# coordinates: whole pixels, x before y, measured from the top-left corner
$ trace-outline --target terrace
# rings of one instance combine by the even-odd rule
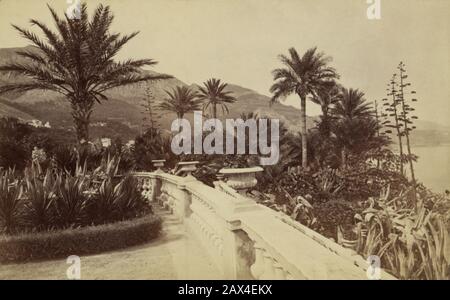
[[[206,185],[194,178],[191,174],[195,169],[196,162],[189,162],[178,165],[175,175],[164,172],[161,168],[154,172],[140,172],[134,174],[140,183],[143,192],[149,200],[162,208],[167,213],[171,214],[172,222],[176,222],[187,240],[197,240],[207,262],[211,261],[220,279],[367,279],[366,272],[369,264],[352,250],[347,249],[322,236],[285,215],[258,204],[255,200],[246,196],[246,190],[256,184],[255,173],[261,171],[261,168],[231,169],[221,170],[220,180],[214,183],[214,188]],[[394,279],[390,275],[383,273],[382,279]],[[163,166],[161,160],[157,166]],[[188,260],[187,265],[193,265]]]
[[[246,190],[256,184],[255,173],[262,171],[260,167],[241,169],[223,169],[214,188],[206,185],[192,176],[191,172],[195,171],[197,162],[187,162],[179,163],[174,175],[163,171],[163,161],[154,161],[157,171],[134,173],[144,196],[152,203],[156,213],[163,218],[163,233],[159,238],[143,245],[106,253],[81,257],[82,279],[288,279],[367,279],[366,271],[369,265],[364,259],[351,249],[345,248],[322,236],[285,215],[257,203],[254,199],[247,197]],[[8,265],[7,271],[2,273],[3,278],[27,279],[32,278],[65,279],[67,266],[65,259],[22,264]],[[381,279],[394,279],[391,275],[382,272]]]

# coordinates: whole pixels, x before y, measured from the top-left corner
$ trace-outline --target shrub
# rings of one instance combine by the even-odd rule
[[[161,229],[161,219],[153,215],[147,215],[140,218],[105,225],[84,227],[76,229],[69,229],[31,234],[29,233],[12,236],[0,236],[0,262],[19,262],[42,259],[58,258],[73,255],[84,255],[98,253],[132,246],[144,243],[157,237]]]
[[[103,224],[135,218],[151,212],[151,206],[138,189],[136,180],[131,176],[120,177],[114,176],[118,160],[111,160],[106,165],[106,169],[102,168],[90,175],[86,174],[86,168],[78,168],[75,176],[49,168],[43,173],[38,163],[25,170],[24,180],[16,179],[13,171],[0,174],[0,231],[9,234],[14,234],[18,232],[36,232],[59,229],[83,227],[82,226]]]
[[[80,226],[83,224],[86,199],[84,192],[87,188],[85,177],[75,177],[58,175],[56,181],[56,196],[53,203],[55,216],[54,223],[58,228],[66,228],[72,226]]]
[[[8,234],[12,234],[21,228],[23,224],[23,204],[20,199],[21,193],[21,181],[15,181],[11,176],[10,171],[6,171],[4,174],[0,174],[0,232],[3,231]]]
[[[50,170],[48,169],[43,179],[34,168],[25,170],[25,180],[26,184],[25,201],[25,212],[27,227],[37,231],[50,229],[50,228],[54,227],[54,206],[53,206],[56,196],[56,184]]]

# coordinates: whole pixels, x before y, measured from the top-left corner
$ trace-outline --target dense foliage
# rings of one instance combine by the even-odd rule
[[[31,167],[25,169],[23,176],[12,170],[0,172],[0,232],[8,234],[15,234],[23,232],[50,231],[49,230],[73,228],[110,223],[139,217],[151,212],[151,207],[139,190],[134,178],[129,175],[118,176],[119,159],[115,157],[104,161],[100,166],[90,173],[85,162],[83,166],[77,164],[74,176],[57,168],[49,167],[44,171],[38,162],[34,162]]]

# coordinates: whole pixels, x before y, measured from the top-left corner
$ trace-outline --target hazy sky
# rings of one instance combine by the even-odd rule
[[[113,30],[128,33],[138,30],[142,32],[121,51],[120,58],[153,58],[160,62],[154,70],[172,74],[187,83],[201,83],[212,76],[253,89],[268,96],[272,79],[270,71],[279,65],[276,56],[293,46],[300,52],[315,46],[334,58],[333,65],[341,75],[341,83],[348,87],[359,88],[365,91],[368,100],[380,99],[384,97],[386,86],[400,59],[406,63],[410,80],[419,97],[418,114],[421,119],[435,121],[450,126],[449,64],[450,40],[449,24],[450,0],[381,0],[381,20],[368,20],[366,14],[367,0],[113,0],[105,1],[87,0],[91,10],[100,2],[110,5],[116,17]],[[68,7],[66,0],[0,0],[0,47],[14,47],[27,45],[11,28],[10,23],[28,27],[27,21],[32,17],[50,23],[50,15],[45,4],[48,3],[61,13]],[[286,102],[296,106],[299,100],[292,96]],[[308,108],[311,115],[319,113],[312,103]]]

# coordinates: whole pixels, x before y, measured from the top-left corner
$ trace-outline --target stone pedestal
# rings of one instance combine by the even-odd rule
[[[186,174],[187,177],[192,176],[192,172],[196,171],[197,169],[196,165],[200,162],[196,161],[186,161],[184,162],[179,162],[177,165],[176,171],[175,174],[176,175]]]
[[[162,171],[162,167],[163,168],[166,161],[167,160],[161,159],[163,160],[152,160],[153,167],[157,169],[157,171]]]

